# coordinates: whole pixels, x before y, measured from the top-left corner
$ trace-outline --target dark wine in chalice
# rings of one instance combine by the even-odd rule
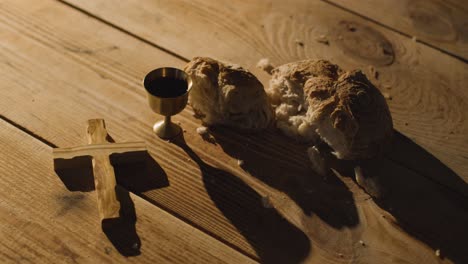
[[[150,106],[153,111],[166,117],[153,126],[153,130],[160,138],[169,139],[178,135],[182,130],[179,126],[171,122],[171,116],[180,113],[186,106],[188,99],[188,94],[192,85],[190,78],[185,72],[179,69],[166,67],[156,69],[147,74],[144,80],[144,86],[147,92],[148,100]]]

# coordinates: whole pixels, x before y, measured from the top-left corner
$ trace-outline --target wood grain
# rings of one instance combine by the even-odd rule
[[[117,144],[107,144],[109,143],[101,144],[97,144],[81,146],[65,148],[60,148],[54,149],[54,159],[70,159],[81,156],[90,155],[108,154],[117,153],[122,153],[134,151],[140,152],[141,151],[145,151],[146,147],[144,142],[124,142]]]
[[[373,0],[357,1],[335,0],[326,0],[383,24],[412,37],[460,57],[465,60],[468,60],[468,37],[466,17],[468,16],[468,10],[465,1],[449,0],[403,0],[393,1]]]
[[[304,146],[287,140],[274,130],[258,135],[243,136],[235,131],[223,130],[213,131],[214,141],[206,141],[195,132],[199,122],[193,118],[190,107],[174,118],[185,129],[184,138],[171,143],[160,140],[152,134],[151,127],[156,117],[146,105],[146,99],[140,81],[152,67],[172,65],[181,68],[183,62],[139,41],[56,2],[46,1],[32,5],[30,0],[2,2],[0,27],[3,40],[0,44],[1,71],[5,73],[0,79],[7,89],[0,91],[0,111],[4,116],[57,146],[73,145],[84,137],[80,133],[83,122],[98,115],[106,119],[109,130],[116,141],[145,140],[151,154],[167,175],[170,188],[140,190],[128,189],[231,246],[261,261],[324,263],[349,262],[363,263],[378,262],[436,263],[463,260],[463,251],[457,245],[466,244],[466,236],[458,236],[451,242],[444,233],[451,228],[463,229],[458,221],[443,222],[435,216],[448,214],[461,220],[465,219],[465,210],[451,199],[445,198],[435,207],[431,207],[432,199],[444,197],[444,193],[438,193],[440,186],[403,167],[392,168],[391,173],[397,175],[394,186],[405,185],[407,177],[416,179],[404,196],[404,204],[388,200],[392,207],[376,204],[347,177],[331,177],[325,180],[313,173],[309,167]],[[435,218],[422,228],[417,225],[422,219],[408,213],[419,210],[427,219]],[[444,259],[437,258],[434,253],[437,248],[447,252]],[[422,190],[429,194],[436,189],[436,194],[418,198]],[[96,31],[97,35],[88,35],[89,27]],[[238,167],[238,159],[244,160],[244,167]],[[394,188],[396,198],[400,197],[398,188]],[[103,49],[114,45],[119,48]],[[69,21],[80,21],[71,25]]]
[[[285,1],[215,1],[189,1],[163,2],[147,0],[133,0],[117,5],[108,0],[90,1],[66,0],[90,13],[184,57],[209,56],[238,63],[253,70],[265,83],[268,77],[255,70],[254,66],[260,58],[268,57],[276,65],[287,62],[309,58],[325,58],[347,69],[362,69],[387,97],[396,128],[453,170],[455,174],[468,181],[468,166],[467,160],[468,138],[467,113],[468,91],[465,87],[468,80],[468,65],[460,61],[369,21],[323,2],[306,0]],[[423,174],[454,189],[466,194],[466,188],[460,188],[460,184],[441,174],[422,170]],[[324,36],[328,41],[328,45],[317,40]],[[411,161],[400,159],[400,163],[410,165]]]
[[[97,200],[100,219],[102,223],[107,219],[115,219],[120,217],[121,206],[116,193],[116,176],[109,156],[116,153],[123,154],[131,152],[146,151],[144,142],[122,143],[111,143],[105,125],[104,119],[90,119],[87,123],[87,133],[88,145],[74,148],[61,149],[57,148],[53,149],[54,170],[56,171],[66,167],[71,167],[67,163],[71,162],[75,164],[77,163],[71,160],[85,156],[92,156],[92,161],[94,184],[97,195]],[[111,151],[117,149],[117,152]]]
[[[184,62],[100,23],[67,7],[52,1],[31,5],[29,1],[3,1],[0,15],[1,53],[1,71],[5,73],[5,89],[1,89],[2,101],[0,112],[6,117],[40,135],[46,140],[60,147],[76,145],[81,141],[85,144],[82,127],[87,120],[99,116],[105,118],[112,137],[118,142],[144,140],[147,144],[149,152],[167,175],[171,188],[153,190],[151,186],[146,190],[152,198],[153,202],[195,226],[252,256],[256,256],[255,250],[248,242],[215,206],[206,192],[196,165],[187,161],[188,157],[182,150],[159,139],[153,135],[151,126],[159,117],[153,113],[147,104],[147,100],[141,81],[147,72],[155,68],[164,66],[183,67]],[[190,123],[193,130],[197,123],[191,116],[192,112],[188,110],[174,119],[186,125]],[[90,27],[100,34],[94,37],[87,32]],[[62,21],[77,21],[73,28]],[[20,85],[19,80],[25,80]],[[14,107],[22,104],[21,108]]]
[[[51,148],[0,119],[0,145],[2,149],[0,160],[1,179],[0,192],[7,195],[2,195],[0,202],[0,237],[0,263],[179,263],[252,263],[253,261],[209,236],[156,207],[137,196],[130,194],[129,199],[135,208],[137,217],[136,229],[141,241],[141,255],[127,258],[119,254],[100,229],[100,225],[96,220],[98,212],[95,205],[96,192],[82,193],[70,192],[64,188],[60,180],[53,171]]]

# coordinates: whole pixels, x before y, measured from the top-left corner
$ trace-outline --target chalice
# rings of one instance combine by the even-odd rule
[[[171,139],[178,135],[182,130],[179,126],[171,122],[171,116],[178,114],[186,107],[188,99],[188,94],[192,86],[192,82],[189,76],[183,71],[179,69],[167,67],[156,69],[148,73],[145,77],[143,83],[147,93],[148,100],[150,107],[154,112],[164,116],[164,119],[155,123],[152,130],[162,139]]]

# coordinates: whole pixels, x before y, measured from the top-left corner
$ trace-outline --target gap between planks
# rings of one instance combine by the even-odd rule
[[[7,120],[4,119],[2,115],[0,115],[1,120],[0,121],[0,127],[5,124],[6,129],[9,130],[15,135],[19,135],[23,134],[24,138],[33,138],[37,140],[36,143],[39,145],[43,145],[41,144],[47,145],[46,143],[34,136],[29,133],[28,133],[13,123],[8,122],[8,118]],[[198,229],[193,227],[194,226],[189,223],[185,223],[187,222],[183,221],[176,217],[177,221],[181,221],[179,222],[183,225],[187,225],[189,227],[198,230],[191,230],[190,235],[194,231],[198,231],[218,243],[227,249],[231,249],[235,252],[244,257],[243,261],[248,261],[257,262],[259,261],[246,255],[227,245],[221,241],[218,240],[214,237],[207,234],[201,230]],[[140,197],[136,195],[132,194],[134,195],[133,200],[133,203],[137,204],[142,207],[147,207],[152,205],[152,203],[144,199],[140,199]],[[146,262],[151,260],[149,259],[141,259],[141,257],[146,258],[151,258],[155,256],[150,254],[149,254],[147,255],[140,255],[140,259],[136,259],[137,261],[138,262]],[[77,263],[76,262],[73,255],[73,251],[68,250],[68,251],[64,251],[65,257],[70,257],[72,258],[74,263]],[[118,258],[122,257],[126,262],[131,262],[136,258],[130,258],[129,260],[128,256],[123,257],[122,255],[118,254],[117,257]],[[163,212],[161,213],[167,213],[169,217],[174,217],[171,213],[161,208],[157,208]],[[156,213],[152,212],[147,213],[143,213],[143,218],[149,218],[147,217]],[[62,253],[58,250],[56,250],[51,252],[53,254],[59,254]],[[88,258],[92,255],[78,255],[78,257],[86,257]],[[0,252],[0,258],[5,257],[4,252]],[[152,243],[148,243],[144,238],[143,240],[144,244],[150,244]],[[105,252],[108,256],[107,248],[109,247],[105,247],[106,252]],[[23,245],[28,249],[33,249],[26,246],[28,245]],[[82,210],[86,207],[81,207],[78,209]],[[101,237],[106,237],[102,234],[98,235]],[[27,258],[22,258],[19,260],[27,260]],[[113,261],[119,260],[114,257]],[[27,223],[29,224],[34,223],[34,221],[30,222]],[[143,220],[143,222],[148,222],[148,220]],[[1,244],[0,246],[5,246],[5,244]],[[108,241],[104,242],[107,243],[111,243]],[[45,153],[41,151],[39,151],[43,154]],[[21,243],[23,243],[20,241],[15,241]],[[97,247],[93,249],[96,251]],[[137,256],[132,256],[137,258],[139,257]],[[30,145],[27,142],[26,145]],[[42,150],[46,150],[43,147]],[[139,209],[143,211],[143,208]],[[143,229],[145,229],[145,226],[143,226]],[[56,243],[55,239],[53,242]],[[73,244],[76,246],[76,243]],[[168,217],[163,215],[164,217]],[[132,199],[131,197],[128,198]],[[51,151],[50,148],[49,151]],[[65,248],[68,249],[68,247]],[[37,159],[36,162],[38,161]],[[43,257],[45,256],[40,256]]]
[[[58,2],[69,7],[78,11],[104,24],[117,30],[138,40],[148,45],[158,49],[179,59],[185,62],[189,62],[191,60],[187,58],[174,52],[159,45],[151,41],[137,35],[117,25],[98,16],[93,14],[88,11],[81,8],[71,3],[67,2],[63,0],[55,0]]]
[[[58,146],[49,141],[37,134],[33,132],[25,127],[22,126],[10,119],[2,115],[0,115],[0,119],[6,122],[16,128],[20,130],[26,134],[32,137],[46,145],[52,148],[57,148]]]
[[[88,16],[106,25],[150,46],[177,58],[185,62],[191,61],[187,58],[161,46],[147,39],[129,31],[103,18],[91,13],[88,11],[64,0],[55,0],[64,5]],[[409,38],[413,37],[408,34],[365,16],[334,3],[327,0],[320,0],[334,7],[342,10],[369,21],[401,35]],[[416,173],[442,187],[466,198],[466,195],[451,187],[435,179],[417,171],[410,167],[403,164],[398,164]],[[13,121],[1,116],[0,117],[16,127],[22,130],[44,143],[50,146],[56,146],[50,142],[30,131],[28,129],[17,124]],[[419,40],[418,42],[438,51],[455,58],[467,64],[468,60],[426,42]],[[204,230],[207,234],[214,235],[209,232]],[[247,254],[251,257],[248,253],[241,250],[244,254]],[[157,207],[162,207],[158,203]]]
[[[91,13],[84,9],[66,1],[67,0],[56,0],[56,1],[76,10],[105,24],[136,39],[173,56],[186,62],[191,60],[175,52],[165,48],[153,42],[127,30],[103,18]],[[325,3],[366,20],[389,30],[399,34],[410,39],[414,37],[413,36],[397,29],[354,11],[340,5],[327,0],[319,0]],[[417,43],[418,42],[428,47],[436,50],[440,52],[456,59],[467,64],[468,60],[456,54],[420,39],[417,39]]]
[[[155,206],[174,217],[200,231],[204,233],[229,247],[243,255],[255,261],[259,261],[259,258],[253,255],[232,243],[226,240],[205,228],[193,222],[174,211],[163,205],[153,200],[149,199],[146,195],[142,194],[134,194],[140,197],[147,202]],[[2,115],[0,115],[0,119],[14,127],[19,130],[23,133],[52,148],[57,148],[58,146],[33,132]],[[126,191],[129,191],[122,186],[119,186]]]
[[[413,36],[390,26],[373,19],[369,17],[352,10],[349,9],[336,3],[332,2],[328,0],[320,0],[332,6],[340,9],[344,11],[369,21],[380,26],[399,34],[408,38],[412,40]],[[419,39],[415,40],[422,44],[431,48],[439,51],[442,53],[452,57],[462,62],[467,63],[468,63],[468,59],[462,57],[456,54],[445,49],[439,47],[435,45],[431,44],[426,41]]]
[[[68,8],[68,7],[67,6],[67,8]]]

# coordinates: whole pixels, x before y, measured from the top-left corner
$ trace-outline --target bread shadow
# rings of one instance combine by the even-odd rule
[[[435,252],[439,250],[441,258],[447,258],[456,263],[468,263],[466,248],[468,244],[468,185],[462,178],[427,151],[396,130],[392,150],[377,164],[367,164],[371,167],[381,167],[379,171],[382,184],[386,190],[385,198],[375,201],[378,206],[392,214],[396,219],[396,224],[408,234],[432,248]],[[330,174],[325,178],[316,175],[309,166],[309,162],[306,152],[307,146],[290,141],[278,131],[271,129],[259,134],[249,134],[222,127],[214,127],[210,132],[226,153],[237,159],[243,160],[242,168],[269,185],[288,194],[308,215],[315,214],[331,226],[337,228],[346,226],[351,227],[359,224],[356,207],[351,193],[340,179]],[[342,175],[354,178],[353,166],[360,162],[336,161],[330,165]]]
[[[240,135],[238,131],[222,127],[214,127],[211,132],[216,141],[227,154],[242,161],[241,167],[250,174],[272,187],[285,193],[300,206],[304,213],[309,216],[314,214],[331,226],[338,229],[359,225],[359,219],[353,196],[344,183],[331,172],[325,177],[317,175],[311,168],[307,153],[307,145],[298,143],[286,137],[273,128],[261,133],[244,133]]]
[[[170,141],[183,149],[200,168],[204,185],[208,194],[217,207],[223,214],[247,240],[254,249],[259,257],[262,263],[299,263],[309,255],[311,248],[311,243],[307,236],[299,229],[290,223],[273,208],[265,208],[262,203],[262,197],[253,189],[236,176],[224,170],[213,167],[204,162],[186,143],[183,136]],[[249,255],[248,251],[243,253]]]
[[[466,251],[468,243],[468,185],[458,175],[427,151],[399,132],[395,132],[394,147],[390,153],[386,155],[381,172],[382,183],[387,189],[387,194],[383,199],[375,201],[379,206],[393,215],[396,219],[398,224],[404,231],[431,247],[434,251],[439,250],[441,258],[447,258],[456,263],[468,263],[468,255]]]

